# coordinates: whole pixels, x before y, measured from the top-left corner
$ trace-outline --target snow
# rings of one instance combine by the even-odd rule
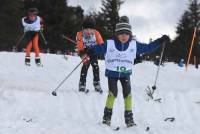
[[[195,103],[200,101],[200,71],[190,65],[187,72],[182,68],[173,63],[167,63],[161,68],[154,99],[162,98],[160,103],[148,98],[145,90],[149,84],[151,87],[154,83],[157,67],[151,62],[145,62],[135,65],[133,69],[133,75],[131,76],[133,100],[134,108],[133,106],[134,119],[137,124],[137,127],[125,129],[124,118],[124,106],[123,97],[121,91],[121,86],[119,83],[119,93],[114,106],[112,121],[113,126],[119,126],[122,128],[117,132],[101,124],[108,89],[107,84],[107,79],[104,75],[105,66],[103,61],[99,61],[100,69],[101,84],[104,91],[103,96],[95,92],[92,85],[93,75],[90,67],[87,82],[87,86],[90,90],[89,94],[78,93],[78,85],[81,66],[79,67],[61,87],[58,91],[55,98],[51,93],[56,87],[73,69],[80,61],[80,58],[68,56],[67,61],[62,55],[42,54],[41,56],[44,67],[37,67],[34,63],[34,56],[32,53],[32,66],[28,67],[24,65],[24,53],[16,53],[0,52],[0,59],[1,63],[0,68],[0,134],[95,134],[110,134],[114,133],[125,134],[135,133],[140,134],[199,134],[200,130],[199,126],[200,122],[200,103]],[[176,117],[174,122],[164,121],[164,119],[169,117]],[[150,127],[150,131],[145,131],[146,127]]]

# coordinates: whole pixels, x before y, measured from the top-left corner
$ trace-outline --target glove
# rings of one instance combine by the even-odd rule
[[[86,54],[81,57],[84,65],[87,65],[90,61],[90,57]]]
[[[159,40],[160,43],[163,44],[163,42],[169,43],[170,41],[170,40],[169,36],[165,35],[163,35]]]

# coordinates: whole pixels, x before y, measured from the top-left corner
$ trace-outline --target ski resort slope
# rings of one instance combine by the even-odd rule
[[[157,67],[151,62],[145,62],[135,65],[133,69],[133,75],[131,76],[133,100],[133,109],[134,119],[138,126],[131,128],[125,128],[124,119],[124,106],[120,82],[119,85],[119,93],[115,103],[112,119],[112,126],[120,126],[120,130],[116,132],[110,128],[101,124],[108,89],[107,84],[107,79],[104,75],[105,66],[103,61],[99,61],[100,69],[101,84],[104,91],[102,95],[95,92],[92,83],[93,75],[90,67],[87,82],[87,87],[91,91],[87,94],[77,92],[80,72],[80,66],[61,87],[58,91],[55,98],[51,93],[56,87],[76,65],[80,62],[80,58],[68,56],[67,60],[61,55],[43,54],[41,55],[43,67],[35,66],[33,54],[30,68],[24,65],[24,53],[16,53],[0,52],[0,58],[1,63],[0,66],[0,134],[110,134],[114,133],[121,134],[200,134],[200,114],[200,84],[200,70],[195,69],[193,66],[189,66],[188,72],[173,63],[166,63],[164,67],[161,67],[157,85],[157,89],[153,100],[146,95],[146,90],[147,86],[153,86],[154,84]],[[163,120],[170,117],[176,118],[173,122]],[[155,100],[161,98],[161,103]],[[144,130],[148,127],[150,128],[148,131]]]

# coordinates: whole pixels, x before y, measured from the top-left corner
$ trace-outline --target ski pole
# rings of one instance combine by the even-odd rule
[[[23,34],[19,39],[16,45],[15,44],[16,48],[17,48],[24,38],[26,33],[24,32]]]
[[[61,37],[75,44],[77,44],[76,41],[75,41],[64,35],[61,35]]]
[[[47,42],[45,38],[43,33],[40,31],[39,32],[45,44],[46,46],[47,44]]]
[[[79,64],[71,71],[59,85],[53,90],[52,94],[53,96],[57,96],[57,93],[56,92],[59,88],[71,75],[81,64],[82,62],[83,64],[83,60],[84,61],[86,57],[84,58],[83,58]]]
[[[193,48],[194,42],[196,35],[197,27],[195,27],[194,30],[192,38],[192,41],[190,47],[191,45],[190,50],[188,56],[188,57],[186,65],[186,72],[188,69],[188,67],[191,55]]]
[[[154,86],[152,86],[153,91],[152,92],[153,95],[154,91],[155,89],[156,91],[156,86],[159,73],[160,67],[162,61],[165,48],[166,44],[166,40],[165,42],[163,42],[161,55],[160,58],[158,67],[155,80]]]

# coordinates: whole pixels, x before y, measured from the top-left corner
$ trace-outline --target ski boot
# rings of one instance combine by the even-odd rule
[[[104,110],[104,114],[102,123],[109,126],[111,125],[111,119],[112,113],[112,109],[105,108]]]
[[[96,92],[99,92],[101,95],[103,92],[102,88],[101,90],[100,82],[98,81],[94,81],[93,84]]]
[[[125,122],[127,127],[131,127],[137,124],[135,124],[133,118],[133,114],[132,111],[125,111],[125,116],[124,114],[125,118]]]
[[[80,80],[79,85],[79,91],[81,92],[85,92],[86,90],[86,83],[85,82],[81,82]]]
[[[35,60],[36,65],[38,66],[42,66],[41,62],[40,57],[36,57]]]
[[[30,57],[25,57],[25,65],[30,66]]]

